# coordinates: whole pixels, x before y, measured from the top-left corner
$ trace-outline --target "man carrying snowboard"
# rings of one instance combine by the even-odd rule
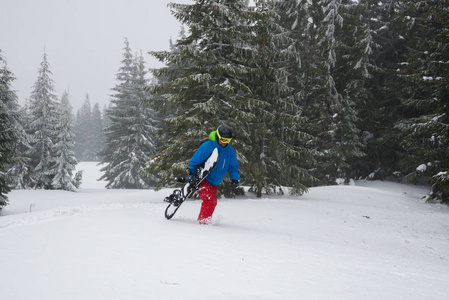
[[[212,215],[217,204],[217,195],[218,186],[223,180],[227,172],[229,173],[232,187],[237,187],[240,178],[238,162],[236,156],[235,151],[229,143],[232,139],[232,130],[228,125],[224,124],[219,126],[217,130],[211,133],[208,141],[204,142],[194,154],[189,163],[189,180],[192,186],[196,186],[196,184],[199,180],[197,171],[212,153],[216,147],[218,151],[218,162],[216,166],[206,178],[202,182],[198,188],[199,197],[203,200],[198,220],[200,224],[209,224],[212,218]]]

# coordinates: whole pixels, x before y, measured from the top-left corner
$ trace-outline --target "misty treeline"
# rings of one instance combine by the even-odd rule
[[[0,53],[1,65],[2,110],[0,115],[2,120],[1,145],[1,198],[0,207],[7,204],[6,193],[13,189],[58,189],[74,191],[79,187],[82,181],[82,170],[75,173],[76,166],[79,161],[99,161],[105,164],[103,179],[108,180],[107,188],[148,188],[156,184],[157,178],[142,171],[150,156],[155,153],[157,145],[153,143],[151,133],[155,130],[148,126],[154,124],[153,112],[142,101],[144,93],[143,88],[147,83],[145,66],[142,54],[132,54],[126,38],[122,66],[116,76],[117,85],[112,88],[111,104],[101,112],[97,102],[92,106],[88,93],[81,107],[74,116],[67,90],[59,99],[54,92],[54,83],[46,53],[38,70],[38,75],[31,94],[22,108],[19,104],[17,94],[11,89],[11,83],[15,78],[6,65],[6,60]]]
[[[24,106],[20,106],[15,92],[11,88],[10,84],[14,78],[12,73],[7,69],[5,60],[1,55],[2,65],[2,95],[3,105],[2,124],[6,127],[1,131],[5,138],[2,137],[2,147],[6,154],[1,156],[8,159],[2,165],[2,177],[5,188],[58,189],[73,191],[80,186],[82,178],[82,172],[73,173],[78,162],[77,158],[85,160],[94,160],[98,158],[96,153],[103,144],[103,121],[97,104],[91,110],[89,96],[87,95],[83,105],[74,117],[69,95],[66,90],[59,99],[54,92],[54,84],[47,55],[44,53],[32,91]]]
[[[107,126],[108,122],[106,115],[107,107],[104,107],[102,112],[97,101],[92,107],[89,95],[87,93],[85,99],[80,108],[76,111],[73,130],[74,134],[74,153],[78,161],[92,161],[97,162],[100,160],[99,153],[104,145],[104,126]]]
[[[431,183],[433,187],[428,200],[449,201],[449,165],[448,66],[449,62],[448,39],[449,17],[447,1],[404,1],[398,0],[376,1],[312,0],[254,1],[256,5],[250,8],[245,0],[199,0],[191,4],[169,4],[172,13],[182,24],[178,39],[170,44],[170,50],[149,52],[163,63],[164,67],[150,70],[156,82],[148,82],[142,56],[132,53],[126,39],[121,69],[117,74],[117,84],[103,119],[104,142],[99,152],[84,151],[93,159],[99,158],[103,164],[103,179],[108,181],[108,188],[143,188],[171,184],[176,175],[185,174],[189,159],[201,143],[223,122],[234,129],[233,147],[237,150],[243,185],[248,185],[259,197],[263,193],[284,193],[287,185],[293,193],[302,194],[311,186],[330,184],[361,178]],[[12,165],[21,167],[23,151],[16,152],[17,146],[33,148],[25,143],[15,143],[25,129],[14,92],[9,89],[13,75],[3,65],[2,74],[2,115],[0,181],[2,199],[12,185],[5,184]],[[44,185],[35,188],[58,188],[52,185],[57,173],[51,169],[39,175],[47,178]],[[69,143],[71,154],[77,146]]]
[[[46,55],[44,54],[31,94],[27,103],[24,107],[20,107],[15,92],[11,90],[10,82],[14,79],[12,73],[8,70],[2,56],[2,108],[5,118],[2,114],[2,124],[8,126],[1,131],[2,159],[1,169],[2,181],[2,191],[17,188],[55,189],[74,190],[80,185],[81,173],[72,174],[77,161],[73,152],[73,123],[68,94],[66,91],[59,100],[54,93],[53,82]],[[6,197],[3,195],[3,205],[6,204]]]

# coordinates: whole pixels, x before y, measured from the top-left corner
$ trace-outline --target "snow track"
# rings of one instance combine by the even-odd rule
[[[78,207],[65,207],[54,209],[44,210],[46,211],[29,212],[23,214],[6,216],[0,219],[0,229],[8,227],[31,225],[38,223],[55,221],[76,215],[90,212],[101,211],[136,209],[148,214],[159,214],[161,208],[165,204],[135,203],[112,203],[108,204],[104,204],[82,205]],[[29,208],[32,211],[34,206],[32,203]],[[157,210],[150,208],[153,206],[158,206]]]

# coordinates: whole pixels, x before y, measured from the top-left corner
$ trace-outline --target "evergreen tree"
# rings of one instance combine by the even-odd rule
[[[341,92],[338,88],[336,82],[338,78],[338,72],[336,72],[337,54],[339,48],[338,31],[343,25],[343,17],[341,14],[341,0],[327,0],[322,1],[323,11],[322,19],[318,21],[317,35],[317,41],[321,51],[321,59],[317,61],[321,64],[321,71],[319,77],[321,78],[320,87],[321,95],[314,100],[319,113],[317,121],[312,129],[318,138],[318,149],[321,153],[318,159],[318,163],[320,166],[320,176],[322,180],[332,183],[338,178],[349,179],[349,173],[351,168],[350,161],[355,158],[363,156],[361,149],[363,145],[360,141],[358,135],[359,131],[356,126],[357,116],[354,108],[354,102]]]
[[[404,79],[405,84],[402,90],[402,100],[405,106],[413,108],[414,114],[400,122],[399,126],[405,135],[402,144],[405,150],[401,158],[401,165],[406,174],[408,179],[415,180],[422,176],[426,176],[435,183],[431,197],[439,199],[449,203],[449,110],[449,76],[447,64],[449,60],[448,30],[449,22],[449,6],[447,2],[439,1],[416,1],[407,5],[401,15],[405,31],[402,33],[407,42],[407,51],[400,72],[400,77]]]
[[[354,134],[361,135],[359,149],[366,145],[372,137],[371,128],[366,128],[364,117],[364,113],[372,113],[371,108],[365,112],[373,96],[373,92],[372,80],[377,72],[373,57],[374,52],[378,46],[374,41],[373,32],[370,23],[370,19],[373,19],[371,12],[366,4],[351,2],[345,4],[343,0],[340,11],[344,19],[341,29],[337,31],[336,37],[338,41],[337,54],[338,59],[334,71],[337,90],[343,91],[352,108],[356,111],[357,118],[353,118],[353,122],[358,125],[354,129]],[[374,170],[376,163],[371,163],[369,155],[358,155],[350,160],[351,171],[350,174],[353,178],[364,174],[365,176]],[[370,153],[370,148],[364,148],[364,152]],[[371,123],[369,119],[367,123]]]
[[[150,155],[155,153],[155,144],[152,135],[153,130],[151,110],[146,107],[143,102],[143,93],[142,88],[146,83],[143,58],[141,57],[134,58],[129,47],[129,42],[125,38],[125,43],[122,66],[116,76],[118,83],[113,89],[115,92],[111,101],[112,107],[107,111],[107,115],[111,123],[105,130],[106,140],[105,147],[101,153],[102,159],[101,163],[106,165],[101,169],[104,173],[100,179],[104,179],[108,181],[107,188],[147,188],[156,184],[156,177],[148,174],[144,172],[146,163]]]
[[[17,122],[17,116],[11,108],[17,102],[17,96],[11,89],[11,83],[14,79],[13,74],[6,68],[6,62],[3,57],[0,49],[0,212],[2,207],[8,205],[8,199],[6,195],[10,190],[8,176],[7,172],[14,162],[14,155],[17,143],[18,143],[18,135],[16,126]]]
[[[294,193],[303,194],[307,189],[303,182],[309,182],[313,179],[302,166],[311,164],[313,160],[310,149],[305,145],[313,138],[304,131],[305,119],[300,116],[302,109],[295,100],[296,93],[295,89],[288,85],[291,70],[286,62],[298,63],[298,53],[295,47],[292,47],[293,41],[288,30],[280,25],[280,19],[274,8],[272,1],[255,1],[256,7],[252,12],[254,23],[254,39],[250,40],[251,53],[247,62],[251,70],[245,80],[246,84],[251,88],[251,93],[246,110],[252,113],[254,118],[248,119],[245,125],[248,131],[246,146],[243,150],[251,162],[247,170],[247,182],[252,184],[253,189],[259,198],[263,190],[269,193],[282,192],[282,185],[292,186]]]
[[[44,52],[43,60],[38,71],[38,76],[29,100],[29,122],[27,130],[31,137],[30,143],[31,149],[27,154],[30,159],[30,168],[33,180],[33,188],[53,189],[52,183],[55,176],[58,171],[54,146],[58,140],[58,127],[60,114],[58,110],[59,104],[58,100],[54,93],[54,85],[53,81],[50,77],[52,74],[49,68],[49,64],[47,60],[47,56]]]
[[[99,161],[99,154],[101,150],[104,146],[104,142],[103,123],[102,115],[98,103],[95,103],[92,110],[92,126],[91,130],[92,142],[90,146],[92,156],[95,161]]]
[[[320,51],[317,40],[317,25],[318,21],[321,17],[321,8],[318,9],[318,1],[313,1],[284,0],[276,2],[276,10],[280,17],[279,22],[289,35],[290,40],[282,46],[292,53],[285,64],[288,72],[288,86],[291,88],[297,110],[297,114],[307,121],[302,126],[302,130],[309,133],[311,136],[306,143],[307,147],[316,150],[316,136],[312,136],[313,131],[310,124],[316,123],[317,117],[311,113],[319,111],[316,100],[321,94],[321,90],[319,90],[321,77],[317,76],[321,71],[319,63],[321,59],[319,55]],[[316,166],[316,159],[308,158],[310,159],[301,159],[301,163],[305,168],[314,171]],[[313,152],[315,158],[320,154],[316,151]],[[307,182],[310,186],[317,183]]]
[[[301,193],[307,189],[301,182],[310,179],[306,171],[297,164],[299,156],[306,157],[310,156],[304,145],[306,139],[311,139],[299,128],[302,121],[295,105],[291,90],[285,83],[288,75],[282,64],[291,53],[279,53],[278,45],[287,38],[275,19],[278,18],[273,10],[268,10],[272,4],[264,1],[257,1],[258,8],[252,11],[248,10],[247,1],[199,1],[192,5],[172,5],[172,13],[189,28],[189,34],[184,38],[180,38],[171,52],[156,52],[152,54],[165,63],[167,67],[152,71],[160,79],[159,84],[147,90],[159,96],[153,103],[173,116],[165,121],[166,131],[172,133],[167,138],[153,164],[153,169],[162,174],[166,184],[176,174],[185,170],[191,156],[208,134],[220,124],[225,123],[235,128],[234,146],[237,152],[243,180],[260,196],[263,190],[269,193],[282,192],[281,185],[290,184],[295,187],[294,192]]]
[[[276,167],[268,164],[293,159],[284,155],[302,152],[301,166],[311,170],[324,183],[333,183],[338,176],[347,179],[351,176],[375,174],[375,178],[389,178],[399,170],[408,174],[407,178],[417,178],[423,175],[436,182],[435,191],[431,196],[445,197],[448,179],[447,166],[447,67],[447,1],[365,0],[311,0],[255,1],[256,7],[251,11],[247,9],[246,1],[204,1],[190,5],[172,4],[172,12],[189,30],[171,46],[171,50],[151,53],[167,65],[163,68],[153,71],[159,83],[146,89],[151,96],[151,104],[165,113],[168,117],[163,127],[168,138],[151,164],[153,172],[163,174],[164,184],[187,167],[188,160],[212,127],[224,122],[236,128],[235,146],[241,163],[242,179],[259,190],[274,191],[276,184],[264,177],[263,173],[276,173]],[[281,131],[286,128],[291,131],[287,134]],[[280,180],[290,185],[288,178]],[[310,156],[315,153],[317,162]]]
[[[93,138],[93,131],[92,108],[90,98],[88,94],[86,94],[86,97],[81,107],[77,113],[76,128],[76,145],[75,152],[78,159],[82,161],[95,161],[96,155],[92,150],[94,144],[99,142]]]
[[[103,139],[103,145],[102,150],[104,147],[105,139],[104,132],[106,128],[110,126],[111,123],[109,118],[107,114],[108,109],[112,108],[111,107],[110,103],[109,105],[104,104],[102,111],[102,123],[103,133],[102,131]]]
[[[375,46],[369,25],[363,22],[363,11],[359,5],[349,0],[329,1],[329,17],[337,20],[334,35],[335,43],[334,47],[336,60],[330,69],[335,85],[335,90],[338,94],[338,101],[335,106],[333,119],[335,119],[335,132],[336,139],[334,148],[334,157],[332,161],[337,171],[337,176],[348,180],[357,176],[359,172],[355,160],[366,161],[365,151],[366,141],[361,135],[359,111],[366,102],[370,94],[369,81],[375,69],[371,55]],[[335,15],[334,11],[338,11],[338,15]]]
[[[313,72],[313,60],[309,59],[314,51],[311,46],[313,34],[311,30],[313,28],[312,24],[309,20],[310,14],[310,3],[307,1],[286,0],[276,2],[275,8],[280,18],[279,22],[290,38],[282,46],[292,52],[286,66],[289,74],[288,81],[288,85],[293,90],[293,94],[295,98],[295,102],[300,110],[303,110],[307,93],[309,89],[308,82],[309,73]]]
[[[75,156],[79,161],[83,161],[82,157],[83,153],[83,142],[82,142],[84,137],[82,129],[82,128],[81,112],[79,108],[76,112],[74,124],[74,137],[75,145],[74,150]]]
[[[104,140],[103,127],[104,129],[102,114],[99,108],[99,104],[96,102],[92,108],[90,98],[86,93],[86,97],[81,108],[77,110],[75,126],[75,140],[76,144],[75,149],[75,153],[78,160],[87,161],[99,161],[99,153],[104,145]]]
[[[410,1],[391,0],[387,1],[361,0],[357,6],[357,13],[360,15],[356,29],[356,43],[359,54],[362,49],[365,56],[354,66],[361,68],[356,68],[352,73],[355,77],[349,89],[350,93],[358,98],[359,104],[358,111],[360,119],[359,125],[367,145],[366,149],[367,157],[357,161],[357,168],[361,175],[365,176],[370,174],[370,178],[380,179],[393,178],[399,169],[398,162],[398,153],[402,151],[400,144],[402,137],[395,123],[407,113],[400,101],[403,82],[397,75],[397,71],[403,61],[402,57],[405,51],[405,40],[402,34],[401,23],[397,21],[397,16],[403,9],[403,2]],[[357,81],[357,76],[362,79]]]
[[[251,92],[242,80],[248,72],[248,68],[243,63],[242,56],[246,49],[246,40],[251,37],[251,29],[244,15],[246,10],[245,1],[198,1],[194,4],[171,4],[171,12],[189,31],[183,32],[170,51],[159,51],[150,53],[167,66],[152,71],[159,83],[146,88],[151,97],[151,106],[168,117],[164,120],[163,131],[167,133],[158,154],[152,161],[150,169],[153,174],[159,174],[162,179],[161,186],[171,182],[175,176],[186,172],[189,160],[202,142],[206,141],[210,131],[215,130],[220,124],[225,123],[233,127],[236,135],[234,144],[239,160],[242,173],[249,161],[242,154],[244,137],[248,134],[243,126],[247,119],[253,117],[252,113],[245,112],[246,96]]]
[[[18,137],[18,142],[15,148],[14,153],[13,164],[8,171],[8,180],[11,187],[17,189],[25,189],[31,187],[33,182],[30,164],[30,160],[27,154],[31,150],[30,142],[31,138],[29,134],[27,134],[26,129],[29,123],[29,118],[26,106],[22,107],[19,105],[17,96],[13,92],[12,95],[14,100],[9,102],[9,108],[12,113],[16,115],[15,126]]]
[[[34,182],[32,176],[31,170],[30,159],[27,155],[31,150],[31,146],[30,143],[31,137],[26,131],[29,122],[28,121],[29,116],[28,116],[26,107],[22,108],[16,103],[13,107],[12,111],[18,116],[16,124],[17,131],[19,139],[16,147],[14,153],[14,163],[8,171],[9,180],[12,187],[18,189],[24,189],[32,187]]]
[[[73,177],[73,172],[77,163],[73,149],[74,149],[73,117],[72,108],[69,101],[69,95],[65,91],[62,97],[59,108],[59,123],[57,129],[58,134],[57,141],[54,145],[54,151],[56,159],[56,169],[57,171],[52,182],[52,187],[55,189],[61,189],[71,191],[75,191],[79,186],[81,182],[81,170]]]
[[[288,49],[295,53],[289,61],[289,85],[294,91],[295,103],[300,113],[310,121],[302,129],[318,138],[310,141],[317,151],[318,168],[314,168],[313,174],[326,183],[332,183],[339,177],[349,179],[352,167],[350,162],[355,158],[365,155],[361,150],[363,145],[359,137],[359,131],[356,125],[357,119],[355,101],[350,98],[348,81],[341,78],[347,74],[338,70],[345,64],[344,59],[339,65],[337,64],[341,57],[348,58],[347,52],[342,55],[342,50],[346,50],[344,42],[351,45],[354,40],[344,41],[347,36],[340,34],[345,30],[340,30],[343,25],[342,4],[340,0],[328,0],[324,1],[281,1],[277,3],[277,10],[281,17],[281,23],[293,41]],[[306,163],[310,168],[314,167],[309,158]],[[355,31],[346,35],[351,36]],[[338,85],[340,81],[345,83]]]

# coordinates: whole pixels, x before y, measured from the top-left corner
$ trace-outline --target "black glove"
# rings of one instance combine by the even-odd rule
[[[189,181],[188,179],[189,184],[187,188],[187,194],[189,194],[193,193],[198,190],[199,177],[194,174],[189,168]]]
[[[237,180],[231,180],[230,184],[229,185],[230,188],[233,189],[237,188],[239,184],[239,181]]]
[[[199,182],[199,178],[193,171],[189,169],[189,182],[191,186],[197,188],[197,186]]]

